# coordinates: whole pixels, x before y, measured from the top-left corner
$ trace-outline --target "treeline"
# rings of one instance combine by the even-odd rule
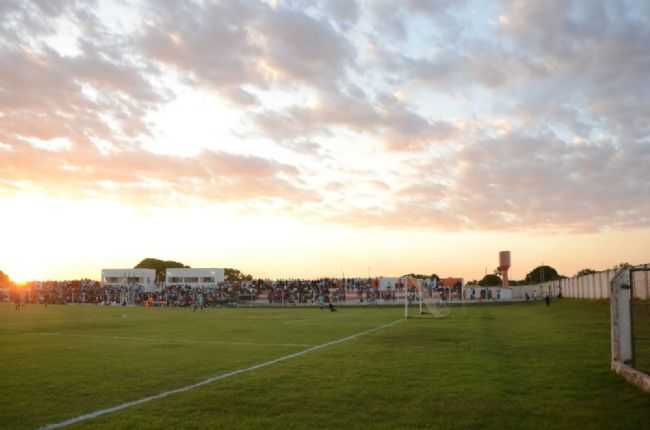
[[[509,280],[509,285],[513,286],[520,285],[527,285],[540,283],[565,278],[565,276],[559,274],[555,268],[547,265],[542,265],[536,267],[526,275],[525,279],[521,280]],[[496,270],[495,273],[486,275],[479,281],[475,280],[468,282],[468,285],[491,286],[498,286],[502,285],[502,279],[500,274]]]
[[[435,279],[439,282],[440,278],[437,274],[426,275],[422,274],[409,273],[409,274],[401,276],[404,277],[409,277],[417,279]]]
[[[156,271],[156,283],[162,283],[165,279],[166,269],[171,268],[189,268],[189,266],[182,264],[182,263],[170,260],[163,260],[152,258],[144,258],[141,262],[137,264],[134,268],[153,269]]]
[[[556,269],[547,265],[536,266],[531,272],[529,272],[523,280],[509,280],[509,285],[532,285],[560,279],[568,277],[558,273]],[[475,280],[468,282],[468,285],[491,286],[498,286],[502,284],[502,278],[496,269],[495,273],[486,275],[479,281]],[[586,268],[577,272],[575,276],[579,277],[597,273],[597,271],[590,268]],[[630,267],[629,263],[625,262],[614,266],[614,270],[626,267]]]

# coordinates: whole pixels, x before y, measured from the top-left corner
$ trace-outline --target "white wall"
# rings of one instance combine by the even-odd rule
[[[394,290],[398,282],[400,282],[401,278],[395,277],[381,277],[379,278],[378,289],[381,290]]]
[[[156,274],[154,269],[102,269],[101,280],[102,286],[111,286],[120,287],[132,285],[142,286],[146,292],[156,290],[155,279]]]
[[[486,290],[486,298],[487,296],[487,290],[491,290],[492,294],[492,301],[509,301],[513,299],[513,289],[509,288],[495,287],[491,287],[475,285],[466,285],[462,288],[463,294],[463,300],[471,300],[471,292],[473,288],[474,290],[475,296],[474,300],[478,301],[480,298],[481,290]]]
[[[537,291],[537,296],[539,297],[549,293],[556,297],[561,289],[563,297],[583,299],[609,299],[609,285],[617,270],[607,270],[579,277],[575,277],[526,286],[513,286],[513,298],[518,299],[524,298],[526,292],[532,296],[532,291]],[[646,300],[650,299],[650,272],[633,272],[634,297]]]
[[[165,284],[168,286],[182,286],[186,285],[195,288],[213,288],[217,286],[217,284],[223,282],[225,278],[225,270],[222,268],[168,268],[166,271],[166,277]],[[207,281],[208,277],[213,281]]]

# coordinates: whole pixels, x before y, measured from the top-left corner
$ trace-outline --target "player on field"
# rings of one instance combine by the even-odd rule
[[[198,291],[200,292],[195,293],[193,303],[193,309],[194,313],[199,307],[202,311],[204,307],[204,300],[202,292]]]

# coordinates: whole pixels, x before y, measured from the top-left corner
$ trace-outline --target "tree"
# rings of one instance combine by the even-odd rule
[[[411,273],[403,276],[401,277],[409,277],[417,279],[436,279],[438,282],[440,278],[437,274],[426,275],[422,274],[417,274]]]
[[[136,265],[135,268],[139,268],[156,269],[156,282],[160,283],[164,281],[167,268],[187,268],[191,267],[175,261],[166,261],[153,258],[146,258]]]
[[[510,286],[526,285],[528,283],[524,280],[510,280],[508,281]]]
[[[224,274],[225,280],[230,282],[237,281],[250,281],[253,279],[251,275],[247,274],[243,274],[240,270],[232,268],[224,268]]]
[[[595,270],[588,268],[587,268],[579,271],[576,275],[578,277],[584,276],[592,274],[597,273]]]
[[[494,274],[487,274],[480,280],[478,284],[481,286],[499,286],[503,283],[500,277]]]
[[[2,271],[0,269],[0,288],[7,288],[11,286],[13,284],[12,283],[8,275],[7,275]]]
[[[559,279],[560,277],[559,273],[552,267],[547,265],[543,265],[537,267],[527,274],[525,280],[528,284],[532,284],[550,281]]]

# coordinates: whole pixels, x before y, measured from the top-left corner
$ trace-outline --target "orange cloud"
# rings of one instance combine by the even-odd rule
[[[43,151],[26,144],[18,144],[5,151],[0,151],[0,188],[14,192],[20,185],[31,189],[80,197],[98,195],[126,198],[141,204],[164,204],[181,199],[193,199],[209,201],[236,201],[260,198],[274,198],[292,201],[310,200],[316,197],[299,186],[299,171],[290,165],[252,156],[243,156],[221,152],[205,151],[196,157],[186,158],[156,154],[140,150],[119,151],[103,154],[93,148],[76,147],[69,151]]]

